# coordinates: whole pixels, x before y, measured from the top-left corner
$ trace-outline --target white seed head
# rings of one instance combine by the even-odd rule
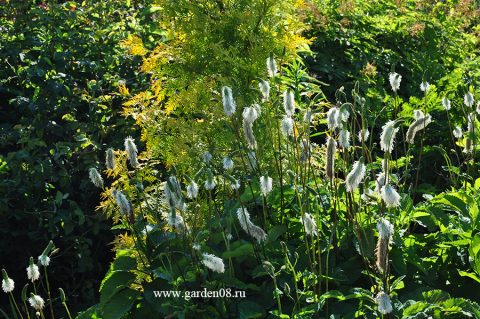
[[[270,86],[268,82],[263,80],[260,80],[259,85],[260,90],[262,94],[262,101],[264,102],[269,100],[270,94]]]
[[[327,124],[329,129],[332,130],[333,130],[338,127],[340,123],[339,118],[340,120],[340,113],[338,108],[336,107],[331,107],[327,113]]]
[[[428,92],[430,88],[430,84],[426,81],[423,81],[420,85],[420,89],[421,91],[426,93]]]
[[[285,115],[282,120],[281,124],[282,134],[285,136],[289,136],[293,135],[293,131],[294,123],[293,119],[290,116],[286,115]]]
[[[115,157],[114,152],[112,148],[108,148],[106,152],[106,157],[105,164],[108,170],[109,168],[110,170],[115,168]]]
[[[399,206],[400,204],[400,196],[393,186],[392,187],[390,184],[384,185],[381,190],[381,196],[387,207],[391,207],[394,208]]]
[[[394,92],[396,92],[399,90],[401,81],[402,80],[402,76],[395,72],[391,72],[389,75],[389,80],[391,87]]]
[[[250,216],[248,212],[245,208],[242,207],[237,210],[237,217],[239,221],[241,227],[244,231],[255,239],[260,243],[261,242],[265,240],[267,236],[264,230],[257,226],[250,220]]]
[[[477,101],[476,107],[476,111],[480,116],[480,100],[478,103]]]
[[[138,151],[134,140],[132,137],[127,137],[124,142],[125,150],[131,166],[135,168],[139,166],[139,164],[137,156]]]
[[[211,270],[218,273],[224,273],[225,269],[225,267],[224,263],[222,259],[212,254],[204,253],[202,255],[202,264],[204,265]]]
[[[363,143],[367,142],[367,141],[369,137],[370,133],[368,129],[361,129],[358,134],[358,138],[359,142],[363,142]]]
[[[228,171],[233,169],[234,165],[234,163],[232,159],[228,157],[224,157],[223,162],[223,168]]]
[[[228,117],[230,117],[235,113],[236,109],[236,104],[233,98],[232,90],[229,86],[226,86],[222,87],[222,100],[224,112]]]
[[[40,311],[44,308],[44,302],[43,298],[38,295],[31,294],[31,298],[30,296],[28,300],[30,305],[30,306],[34,308],[35,310]]]
[[[284,91],[283,96],[283,104],[286,115],[291,116],[293,116],[295,112],[295,105],[294,92],[290,90],[288,89]]]
[[[305,231],[307,235],[312,236],[316,235],[317,234],[316,230],[317,226],[315,221],[309,213],[305,213],[304,216],[304,218],[300,218],[300,220],[304,226]]]
[[[451,101],[445,96],[442,100],[442,106],[443,106],[445,110],[449,111],[451,108]]]
[[[375,299],[377,303],[378,307],[378,311],[382,314],[388,314],[392,312],[394,310],[393,309],[390,298],[385,292],[381,291],[382,292],[379,292]]]
[[[396,133],[398,132],[399,128],[395,128],[395,121],[391,120],[393,121],[388,121],[382,128],[382,132],[380,138],[380,143],[381,149],[382,151],[392,153],[394,145],[395,137]]]
[[[474,104],[474,97],[472,93],[471,92],[467,92],[464,97],[464,104],[468,107],[472,107]]]
[[[459,139],[462,138],[463,134],[462,128],[460,126],[456,126],[454,130],[453,129],[453,134],[455,138]]]
[[[272,178],[267,176],[261,176],[260,179],[260,188],[263,195],[266,196],[272,191]]]
[[[339,143],[342,148],[347,149],[350,147],[350,133],[348,130],[344,129],[342,129],[339,134]]]
[[[187,187],[187,197],[191,199],[193,199],[197,197],[198,196],[198,192],[199,188],[197,184],[193,181],[191,181],[191,182]]]
[[[366,171],[366,166],[363,161],[363,157],[354,163],[354,164],[350,173],[347,175],[346,180],[346,188],[347,192],[352,192],[356,190],[363,179],[364,179]]]
[[[90,168],[89,171],[89,177],[91,181],[95,186],[99,188],[103,188],[103,179],[100,174],[96,168]]]
[[[269,78],[270,77],[275,77],[278,72],[278,71],[275,59],[271,56],[269,56],[266,61],[266,64]]]

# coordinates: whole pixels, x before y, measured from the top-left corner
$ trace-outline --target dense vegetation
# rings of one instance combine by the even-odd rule
[[[474,1],[296,1],[292,0],[218,1],[126,1],[110,0],[60,3],[8,2],[0,9],[0,93],[2,97],[0,155],[0,225],[3,278],[0,316],[7,318],[56,317],[91,318],[431,318],[480,318],[480,182],[478,170],[480,8]],[[204,291],[245,291],[245,298],[180,298],[155,296],[160,291]]]

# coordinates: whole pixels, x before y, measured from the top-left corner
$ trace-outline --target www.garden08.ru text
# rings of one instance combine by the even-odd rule
[[[155,298],[182,298],[186,300],[189,300],[193,298],[245,298],[246,296],[245,291],[240,290],[234,291],[230,288],[222,288],[218,290],[212,291],[208,291],[205,287],[203,290],[193,291],[178,291],[174,290],[158,291],[153,291]]]

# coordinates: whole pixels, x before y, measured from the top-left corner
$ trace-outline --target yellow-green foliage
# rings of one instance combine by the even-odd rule
[[[300,35],[306,26],[298,18],[298,10],[306,10],[303,1],[287,0],[280,1],[276,0],[181,1],[158,0],[154,9],[157,10],[158,20],[166,35],[164,41],[150,52],[145,53],[145,49],[139,38],[133,37],[125,40],[123,44],[131,55],[142,55],[144,60],[142,71],[151,74],[151,88],[134,96],[125,104],[125,115],[134,117],[143,130],[142,139],[146,142],[149,156],[160,157],[167,166],[175,164],[180,171],[191,166],[193,155],[201,153],[210,148],[221,148],[222,145],[209,145],[210,141],[220,142],[231,137],[216,138],[215,134],[220,131],[217,120],[223,116],[220,91],[221,85],[228,85],[232,87],[238,107],[238,115],[244,106],[253,103],[259,96],[256,84],[258,74],[266,74],[265,60],[270,54],[274,54],[280,62],[292,60],[298,50],[308,50],[309,41]]]

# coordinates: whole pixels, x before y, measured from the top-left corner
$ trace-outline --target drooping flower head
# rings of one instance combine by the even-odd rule
[[[216,186],[217,184],[214,178],[212,177],[210,178],[209,176],[205,182],[204,187],[205,185],[205,189],[209,190],[213,190]]]
[[[288,89],[284,91],[283,96],[283,104],[285,112],[288,116],[293,116],[295,113],[295,100],[293,91],[292,91]]]
[[[261,176],[260,179],[260,188],[263,195],[266,196],[272,191],[272,178],[267,176]]]
[[[347,192],[352,192],[356,190],[361,182],[365,176],[366,169],[366,165],[364,163],[363,157],[362,157],[357,161],[355,162],[350,173],[347,175],[346,180],[346,188]]]
[[[111,170],[115,168],[115,157],[114,152],[112,148],[110,148],[106,150],[106,157],[105,164],[107,168]]]
[[[129,137],[126,138],[124,142],[125,150],[131,166],[135,168],[139,166],[139,164],[137,156],[138,151],[135,142],[133,138],[129,136]]]
[[[399,206],[400,204],[400,196],[393,186],[389,185],[391,184],[386,184],[381,190],[381,196],[387,207],[389,207],[394,208]]]
[[[451,108],[451,102],[446,96],[444,97],[443,97],[442,101],[442,105],[446,111],[449,111]]]
[[[99,188],[103,188],[103,179],[100,174],[96,168],[90,168],[89,171],[89,177],[91,181],[95,186]]]
[[[389,75],[389,80],[391,87],[394,92],[396,92],[399,90],[402,77],[401,75],[395,72],[391,72]]]
[[[233,98],[232,90],[229,86],[225,86],[223,87],[222,88],[222,100],[224,112],[228,117],[230,117],[235,113],[236,109],[236,104],[234,99]]]
[[[342,129],[339,134],[339,143],[342,148],[347,149],[350,147],[350,132],[346,129]]]
[[[193,199],[197,197],[198,196],[198,192],[199,188],[197,184],[192,180],[187,187],[187,197],[191,199]]]
[[[292,118],[290,116],[286,115],[282,118],[281,125],[282,134],[287,137],[293,135],[294,122]]]
[[[264,102],[269,100],[270,94],[270,86],[268,82],[263,80],[260,80],[259,85],[260,90],[262,94],[262,101]]]
[[[132,212],[132,206],[130,202],[127,198],[123,193],[124,192],[120,191],[114,189],[113,191],[112,189],[112,194],[119,208],[120,212],[123,216],[130,216]]]
[[[379,292],[375,299],[377,303],[378,307],[378,311],[382,314],[388,314],[392,312],[394,310],[393,309],[390,298],[384,291],[380,291],[382,292]]]
[[[464,97],[464,104],[468,107],[472,107],[474,104],[474,97],[472,93],[471,92],[467,92]]]
[[[211,153],[207,151],[205,151],[201,156],[203,161],[207,164],[211,161],[213,157]]]
[[[278,71],[275,59],[274,59],[273,55],[272,55],[267,58],[266,63],[268,73],[269,77],[275,77],[278,72]]]
[[[453,129],[453,134],[455,138],[459,139],[462,138],[463,134],[462,128],[460,126],[456,126],[454,130]]]
[[[240,225],[243,230],[259,242],[259,243],[265,240],[267,236],[264,230],[257,226],[251,221],[249,213],[246,208],[241,207],[237,211],[237,216]]]
[[[425,129],[425,127],[431,123],[431,117],[428,113],[427,115],[417,119],[410,125],[407,131],[406,137],[406,141],[411,144],[415,143],[414,142],[414,139],[417,133],[421,130]]]
[[[426,93],[428,92],[430,88],[430,84],[426,81],[423,81],[420,85],[420,89],[421,91]]]
[[[385,218],[381,218],[377,224],[377,230],[380,238],[389,239],[393,236],[394,228],[392,224],[386,219]]]
[[[224,273],[225,269],[225,267],[224,263],[222,259],[212,254],[207,253],[203,253],[202,256],[202,264],[204,265],[211,270],[218,273]]]
[[[237,190],[240,189],[241,185],[241,184],[240,180],[234,180],[236,181],[232,181],[230,184],[230,188],[233,190]]]
[[[313,236],[317,234],[316,228],[317,228],[316,222],[315,221],[309,213],[305,213],[303,218],[300,218],[300,221],[304,226],[305,231],[308,236]]]
[[[332,130],[333,130],[338,127],[340,123],[339,118],[340,120],[340,113],[338,108],[336,107],[331,107],[327,113],[327,124],[329,129]]]
[[[38,260],[39,264],[45,267],[49,266],[50,262],[50,257],[46,255],[40,255],[38,258]]]
[[[395,137],[396,133],[398,132],[399,128],[395,128],[396,122],[396,121],[391,120],[393,121],[388,121],[382,128],[382,132],[380,138],[380,142],[381,150],[385,152],[392,153],[394,145]]]
[[[257,145],[253,130],[253,122],[257,119],[258,115],[257,110],[253,107],[248,107],[246,108],[245,108],[242,115],[243,117],[243,125],[244,135],[247,142],[249,148],[252,149],[256,149]]]
[[[232,159],[228,157],[224,157],[223,162],[223,168],[228,171],[233,169],[234,165],[234,163]]]
[[[370,133],[368,129],[361,129],[358,134],[358,138],[359,142],[361,142],[366,143],[369,137]]]

